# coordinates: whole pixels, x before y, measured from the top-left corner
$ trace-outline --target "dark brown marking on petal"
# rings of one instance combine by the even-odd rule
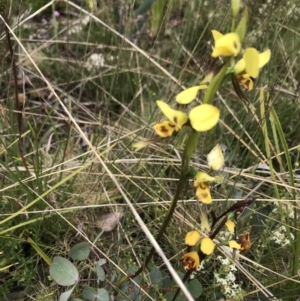
[[[169,125],[171,128],[175,128],[177,126],[175,124],[171,123],[169,123]]]
[[[161,126],[161,132],[166,133],[168,133],[168,129],[164,126]]]
[[[199,187],[204,190],[204,189],[208,188],[207,187],[205,183],[199,183]]]
[[[177,117],[175,115],[174,119],[174,123],[177,124]]]
[[[236,42],[234,42],[234,48],[237,49],[238,49],[238,46]]]
[[[206,193],[202,193],[202,195],[204,199],[208,198],[208,194]]]

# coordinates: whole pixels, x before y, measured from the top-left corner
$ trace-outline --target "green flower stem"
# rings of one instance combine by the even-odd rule
[[[221,70],[218,73],[212,80],[206,91],[205,95],[202,102],[204,104],[209,104],[211,103],[213,99],[215,94],[223,81],[225,76],[226,76],[227,70],[229,68],[230,64],[230,58],[223,66]]]
[[[191,134],[190,134],[185,146],[182,159],[181,172],[179,180],[176,191],[171,204],[168,211],[165,216],[164,221],[156,238],[157,242],[161,239],[172,217],[176,207],[177,203],[186,183],[186,176],[188,172],[189,164],[192,155],[197,144],[198,132],[193,129]],[[117,285],[119,288],[123,283],[127,282],[130,278],[134,278],[142,272],[149,263],[155,251],[154,247],[152,247],[143,264],[137,271],[134,275],[127,275],[123,277]]]

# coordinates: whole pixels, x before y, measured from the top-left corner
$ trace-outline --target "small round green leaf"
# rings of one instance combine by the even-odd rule
[[[135,273],[136,271],[137,270],[133,267],[129,267],[126,272],[127,272],[128,275],[131,275]],[[134,283],[135,282],[139,285],[141,284],[141,280],[142,280],[140,276],[139,275],[132,279],[133,281],[134,279]]]
[[[68,301],[72,293],[76,286],[75,284],[71,289],[61,294],[59,298],[59,301]]]
[[[104,281],[106,277],[105,273],[102,267],[97,265],[96,266],[96,270],[97,276],[100,281]]]
[[[171,285],[171,280],[169,276],[166,272],[162,271],[162,288],[170,288],[172,284]]]
[[[187,287],[189,291],[195,300],[196,299],[202,294],[203,289],[202,288],[202,284],[196,279],[191,280],[188,284]]]
[[[86,299],[90,301],[91,301],[95,300],[97,296],[97,292],[92,288],[88,286],[84,287],[84,288],[82,292],[82,296]]]
[[[172,301],[174,297],[174,292],[172,291],[170,291],[165,294],[165,299],[168,301]]]
[[[77,244],[70,250],[68,255],[74,260],[84,260],[88,258],[90,251],[91,244],[87,242],[82,242]]]
[[[150,272],[150,276],[151,284],[157,285],[160,289],[162,286],[162,278],[163,278],[161,273],[159,269],[156,266],[152,267],[152,268]]]
[[[58,256],[54,257],[52,265],[50,267],[50,275],[53,279],[57,283],[62,286],[67,286],[75,284],[78,280],[79,278],[79,274],[77,268],[68,260],[62,257]]]
[[[107,291],[105,289],[101,288],[102,289],[98,289],[97,292],[97,299],[95,300],[100,301],[109,301],[109,295]]]

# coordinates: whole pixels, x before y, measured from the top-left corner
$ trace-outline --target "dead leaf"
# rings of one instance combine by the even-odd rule
[[[117,226],[121,218],[123,217],[124,213],[122,212],[112,212],[108,213],[105,213],[101,214],[96,222],[97,227],[98,227],[105,232],[109,232],[115,229]]]

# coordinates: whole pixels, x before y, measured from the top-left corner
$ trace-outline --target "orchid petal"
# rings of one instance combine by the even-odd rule
[[[219,170],[223,167],[225,159],[221,148],[219,144],[217,144],[210,152],[207,156],[207,161],[209,166],[214,170]]]
[[[203,104],[198,106],[197,106],[192,109],[189,114],[189,117],[191,125],[196,131],[201,132],[207,131],[213,128],[218,122],[220,114],[220,112],[218,108],[209,104]]]
[[[234,233],[235,231],[235,225],[233,221],[229,220],[227,220],[225,224],[225,225],[227,228],[229,232]]]
[[[191,231],[186,234],[185,240],[185,244],[189,246],[195,246],[199,241],[201,237],[199,232],[195,230],[193,231]]]
[[[168,104],[162,101],[157,101],[156,103],[164,115],[172,122],[180,129],[188,120],[188,115],[183,112],[176,110],[172,109]]]
[[[207,89],[207,85],[199,85],[201,86],[197,86],[191,87],[179,93],[176,97],[176,102],[180,104],[188,104],[193,101],[196,97],[198,93],[199,90],[203,89]]]
[[[196,196],[198,200],[205,204],[211,204],[212,202],[212,200],[210,192],[209,187],[203,183],[199,185],[196,190]]]
[[[172,136],[175,131],[179,131],[178,130],[175,124],[169,121],[163,121],[159,123],[156,123],[153,127],[153,128],[158,136],[163,137],[161,138],[166,138]]]
[[[271,56],[271,52],[270,49],[267,50],[259,54],[259,69],[260,69],[269,62]]]
[[[259,55],[258,51],[254,48],[251,47],[246,49],[243,55],[243,57],[245,61],[245,69],[246,73],[250,75],[253,78],[257,78],[259,74]]]
[[[206,237],[202,239],[200,248],[203,253],[207,255],[208,255],[212,254],[215,248],[215,244],[212,240],[211,238],[207,237]]]

